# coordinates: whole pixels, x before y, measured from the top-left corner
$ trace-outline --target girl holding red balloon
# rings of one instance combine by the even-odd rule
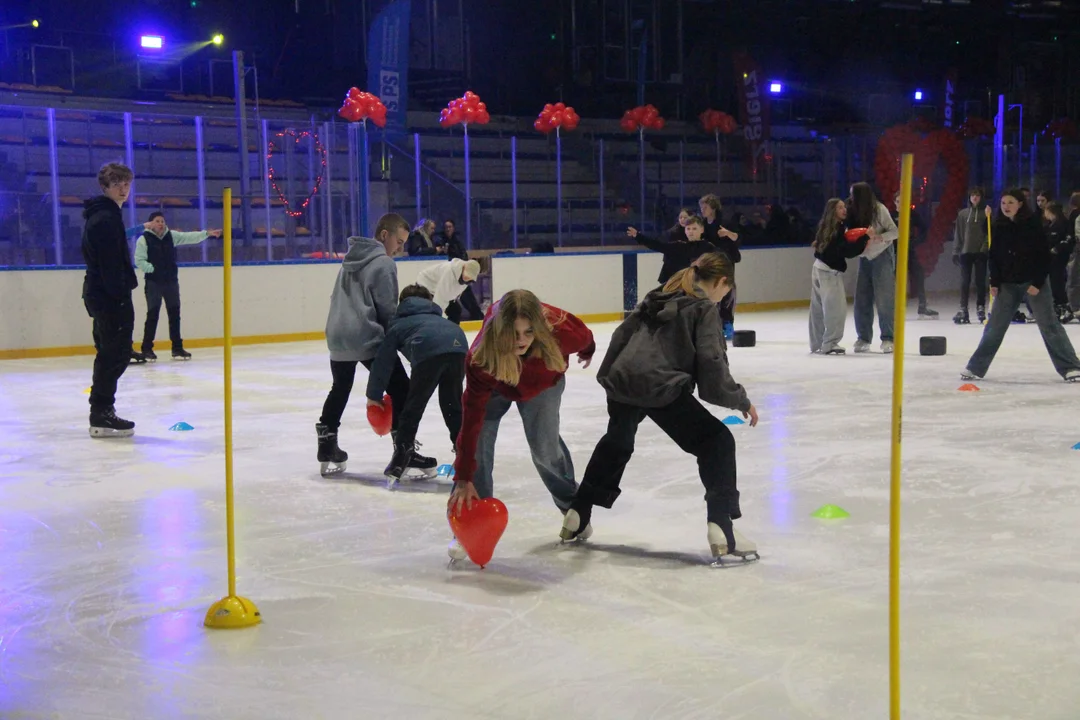
[[[736,535],[732,521],[741,517],[736,479],[735,442],[731,431],[694,396],[695,387],[704,402],[741,411],[753,428],[759,417],[744,388],[731,377],[717,306],[734,287],[734,264],[728,256],[713,251],[698,258],[694,265],[675,274],[663,287],[652,291],[615,332],[596,378],[606,390],[609,419],[607,431],[595,448],[581,485],[565,517],[560,536],[564,541],[589,537],[592,506],[611,507],[619,495],[622,475],[634,451],[634,441],[640,423],[648,417],[685,451],[696,456],[707,507],[707,538],[718,565],[730,555],[745,563],[759,558],[752,543]]]
[[[480,331],[466,357],[466,384],[463,400],[462,428],[458,438],[454,489],[447,505],[453,517],[479,499],[492,497],[495,442],[501,420],[513,403],[518,407],[534,464],[557,506],[564,512],[569,508],[577,488],[571,456],[559,433],[560,409],[570,354],[576,354],[583,367],[588,367],[596,348],[591,330],[577,316],[541,302],[533,293],[521,289],[510,291],[488,310]],[[456,538],[447,549],[452,560],[464,559],[465,553]]]
[[[832,198],[827,203],[822,217],[818,225],[813,245],[815,259],[812,269],[811,307],[809,317],[809,336],[811,353],[819,353],[825,355],[842,355],[847,351],[838,344],[842,339],[846,322],[847,302],[843,278],[847,268],[847,260],[855,258],[863,253],[869,240],[869,235],[864,227],[845,231],[844,224],[848,216],[846,204],[840,198]]]

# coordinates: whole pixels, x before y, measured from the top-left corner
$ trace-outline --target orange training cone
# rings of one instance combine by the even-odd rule
[[[970,382],[959,387],[957,391],[966,392],[976,392],[980,391],[980,388]]]

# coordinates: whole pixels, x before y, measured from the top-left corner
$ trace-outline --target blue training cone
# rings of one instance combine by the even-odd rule
[[[1073,450],[1080,450],[1080,442],[1079,442],[1073,446],[1072,447]]]
[[[170,431],[190,431],[194,429],[191,425],[185,422],[178,422],[169,428]]]
[[[454,476],[455,472],[454,468],[452,464],[443,464],[438,466],[437,471],[437,476],[442,477],[450,477]]]
[[[745,424],[745,421],[737,416],[732,415],[725,417],[721,422],[726,425],[740,425]]]

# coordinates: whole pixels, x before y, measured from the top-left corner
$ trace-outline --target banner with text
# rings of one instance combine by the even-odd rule
[[[406,128],[407,94],[411,0],[394,0],[380,12],[370,27],[368,43],[368,90],[379,97],[387,109],[387,124],[385,130],[389,137],[403,136]]]
[[[764,162],[769,159],[767,150],[770,137],[770,116],[767,92],[767,82],[757,62],[745,52],[736,52],[733,57],[733,61],[739,95],[740,120],[747,145],[747,165],[756,181],[764,168]]]

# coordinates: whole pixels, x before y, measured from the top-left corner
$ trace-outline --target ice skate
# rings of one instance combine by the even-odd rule
[[[894,345],[893,341],[889,340],[883,340],[880,347],[883,354],[892,354],[894,351]]]
[[[318,443],[318,449],[317,458],[320,464],[320,472],[324,478],[345,471],[347,464],[348,454],[337,446],[337,430],[330,430],[325,424],[316,424]]]
[[[590,520],[591,508],[587,510],[582,507],[581,511],[572,508],[564,514],[564,521],[560,533],[561,544],[578,541],[584,541],[589,539],[593,532]]]
[[[739,564],[747,564],[757,561],[760,557],[755,545],[735,530],[728,519],[722,528],[718,523],[708,522],[708,539],[714,559],[712,567],[727,567]]]
[[[453,567],[455,563],[467,559],[467,553],[455,536],[452,540],[447,549],[447,552],[450,559],[448,567]]]
[[[920,319],[938,319],[939,313],[936,311],[925,306],[920,306],[918,309],[918,315]]]
[[[862,353],[866,353],[870,352],[870,343],[866,341],[859,339],[854,345],[853,349],[854,353],[858,354]]]
[[[1065,382],[1070,383],[1080,383],[1080,370],[1074,369],[1066,372],[1064,376]]]
[[[1028,317],[1022,310],[1018,310],[1014,316],[1011,322],[1015,324],[1026,324],[1028,321]]]
[[[405,473],[413,459],[415,448],[396,443],[392,459],[384,471],[384,474],[388,479],[387,483],[388,489],[393,489]]]
[[[970,319],[968,311],[966,309],[962,309],[953,317],[953,321],[955,324],[962,325],[970,324]]]
[[[1059,320],[1063,325],[1075,319],[1075,315],[1069,306],[1066,304],[1054,307]]]
[[[840,346],[835,346],[823,353],[825,355],[842,355],[846,354],[846,349]]]
[[[192,355],[181,347],[172,349],[172,359],[177,360],[186,361],[191,360]]]
[[[423,480],[431,479],[437,477],[437,469],[438,463],[435,458],[421,455],[418,451],[421,446],[420,442],[414,442],[412,453],[412,457],[408,462],[406,468],[406,472],[399,478]],[[396,447],[397,443],[396,439],[397,435],[396,431],[392,431],[391,435]]]
[[[129,364],[144,364],[147,362],[147,358],[144,353],[138,352],[133,351],[129,360]]]
[[[98,410],[91,410],[89,421],[89,434],[95,438],[104,438],[115,437],[120,438],[129,437],[134,434],[135,423],[118,417],[113,407],[109,407]]]
[[[979,380],[983,379],[982,377],[977,375],[972,371],[966,368],[960,372],[960,378],[967,381],[979,379]]]
[[[147,349],[142,351],[143,357],[146,358],[146,362],[157,362],[157,354],[152,350]]]
[[[980,324],[985,324],[987,315],[985,307],[981,305],[977,307],[977,317]]]

